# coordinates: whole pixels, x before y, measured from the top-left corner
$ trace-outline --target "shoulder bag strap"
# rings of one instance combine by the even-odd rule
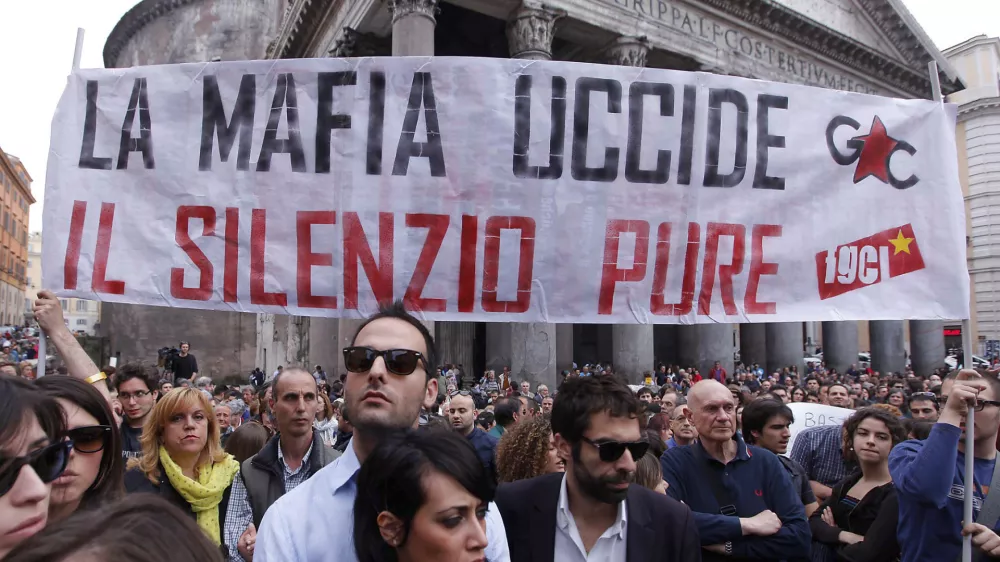
[[[730,516],[737,516],[737,511],[732,497],[726,489],[722,481],[721,472],[713,467],[708,470],[706,475],[708,483],[719,506],[719,510],[720,514]]]

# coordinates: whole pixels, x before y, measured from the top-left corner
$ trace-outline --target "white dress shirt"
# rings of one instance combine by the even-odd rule
[[[617,517],[614,523],[601,535],[588,553],[585,548],[573,515],[569,510],[566,477],[562,481],[556,515],[556,530],[554,552],[554,562],[626,562],[627,507],[625,499],[619,503]]]
[[[305,482],[281,497],[267,510],[258,532],[253,562],[357,562],[353,541],[353,507],[357,491],[356,480],[360,465],[351,441],[343,455],[319,471]],[[486,518],[486,530],[488,542],[485,555],[488,562],[510,562],[510,558],[504,525],[498,508],[491,502]]]

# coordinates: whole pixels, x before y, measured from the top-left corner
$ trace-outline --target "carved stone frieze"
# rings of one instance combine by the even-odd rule
[[[339,58],[383,56],[391,54],[391,40],[373,34],[360,32],[350,27],[344,27],[328,52],[329,57]]]

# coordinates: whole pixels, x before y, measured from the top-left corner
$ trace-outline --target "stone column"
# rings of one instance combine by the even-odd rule
[[[575,357],[574,356],[573,324],[556,324],[556,366],[559,371],[572,369]]]
[[[565,12],[527,2],[525,2],[511,14],[507,27],[507,35],[511,58],[534,60],[552,60],[551,47],[554,36],[555,22],[566,14]]]
[[[643,373],[653,370],[654,325],[636,324],[628,324],[626,325],[614,325],[612,334],[614,355],[613,364],[616,373],[624,375],[631,384],[641,384],[643,380]]]
[[[883,374],[888,372],[899,373],[903,372],[905,367],[904,327],[902,320],[881,320],[879,321],[869,321],[869,327],[871,348],[872,366],[873,370]]]
[[[344,363],[342,348],[350,346],[356,333],[364,321],[359,319],[347,318],[339,318],[338,323],[337,334],[338,338],[334,345],[337,358],[337,368],[336,375],[327,370],[328,377],[334,380],[339,380],[339,375],[347,373]]]
[[[389,0],[389,7],[392,17],[392,56],[434,56],[434,32],[436,23],[435,16],[437,10],[438,0]]]
[[[473,350],[475,335],[475,322],[446,322],[436,322],[436,332],[435,339],[438,345],[439,363],[443,365],[449,363],[462,366],[467,378],[475,377],[473,362]]]
[[[627,325],[614,325],[612,334],[613,346],[613,355],[612,362],[617,373],[625,375],[632,384],[641,384],[644,372],[652,370],[654,359],[654,326],[650,324],[629,324]],[[644,67],[649,49],[648,41],[643,37],[620,37],[610,46],[605,54],[608,64],[637,67]]]
[[[786,367],[797,366],[801,372],[804,365],[803,360],[803,331],[801,322],[788,322],[784,323],[766,323],[767,356],[767,368],[768,374],[781,370]]]
[[[506,365],[510,365],[513,378],[517,381],[528,380],[535,386],[541,382],[553,387],[557,379],[556,372],[557,325],[552,323],[509,323],[503,324],[489,323],[487,327],[487,368],[499,371]],[[551,10],[522,5],[512,15],[507,27],[507,34],[512,57],[536,60],[551,60],[551,46],[555,21],[560,14]]]
[[[339,373],[336,369],[342,358],[338,344],[339,340],[338,333],[339,322],[337,318],[314,317],[310,319],[309,330],[309,345],[308,367],[312,370],[317,365],[322,366],[327,375],[330,383],[337,379]]]
[[[828,369],[836,369],[838,373],[845,373],[852,364],[858,363],[858,326],[856,321],[824,321],[822,325],[822,342],[823,358]]]
[[[929,376],[936,369],[943,366],[946,352],[943,331],[943,322],[938,320],[910,320],[910,350],[911,364],[915,373],[919,376]]]
[[[767,349],[766,328],[765,324],[759,323],[744,323],[740,325],[740,350],[741,360],[743,364],[749,366],[756,363],[767,370]]]
[[[715,361],[719,361],[729,374],[734,370],[734,353],[733,330],[731,324],[699,324],[691,326],[681,326],[678,332],[678,344],[681,367],[686,368],[690,366],[697,367],[701,376],[707,378],[713,366]]]

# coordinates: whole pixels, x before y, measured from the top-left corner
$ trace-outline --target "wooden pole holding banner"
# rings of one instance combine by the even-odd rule
[[[970,406],[967,413],[965,435],[965,469],[964,480],[966,492],[964,498],[963,523],[968,524],[974,522],[973,499],[973,494],[969,493],[974,479],[974,406]],[[962,332],[963,352],[962,367],[968,369],[974,367],[972,356],[971,319],[963,319],[962,324]],[[933,100],[943,104],[943,98],[940,85],[937,61],[928,62],[928,68]],[[962,546],[962,562],[972,562],[972,549],[971,536],[964,536]]]
[[[38,335],[38,355],[35,372],[37,377],[45,376],[46,368],[46,337],[44,332],[39,326]],[[72,70],[74,72],[80,68],[85,32],[84,28],[78,28],[77,30],[73,60],[72,65]]]

